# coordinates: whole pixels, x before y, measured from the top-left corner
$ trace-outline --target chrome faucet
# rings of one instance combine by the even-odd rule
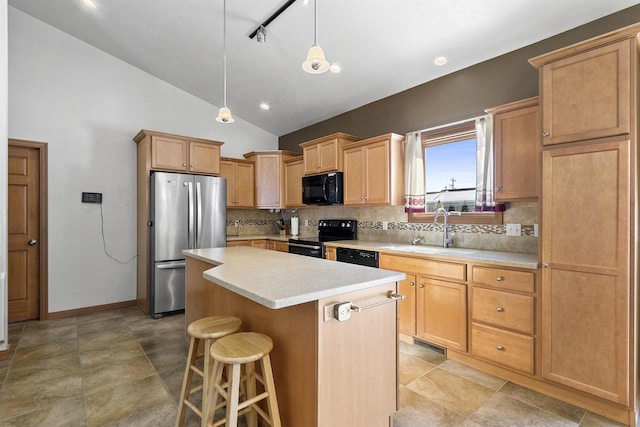
[[[422,238],[417,236],[413,236],[412,240],[411,245],[416,245],[422,241]]]
[[[438,218],[439,212],[443,214],[444,219],[443,246],[444,248],[448,248],[453,242],[453,238],[454,232],[449,229],[448,220],[448,215],[453,215],[460,216],[462,212],[452,211],[448,211],[441,207],[437,208],[434,214],[434,224],[438,225]]]

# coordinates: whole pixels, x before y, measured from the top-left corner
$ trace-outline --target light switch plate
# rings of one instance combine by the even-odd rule
[[[506,224],[506,235],[509,236],[520,236],[521,234],[521,224]]]
[[[382,230],[388,230],[388,221],[384,220],[386,221],[382,221]]]

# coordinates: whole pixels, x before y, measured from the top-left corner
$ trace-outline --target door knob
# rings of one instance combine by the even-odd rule
[[[37,242],[37,240],[36,239],[32,239],[27,243],[32,246],[36,244]]]

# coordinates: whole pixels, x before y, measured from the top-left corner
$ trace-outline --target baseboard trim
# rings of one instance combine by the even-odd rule
[[[6,349],[2,351],[0,351],[0,361],[8,360],[9,359],[11,354],[10,352],[11,348],[11,344],[8,344]]]
[[[51,312],[47,313],[47,320],[56,320],[74,316],[86,315],[114,309],[131,307],[136,306],[136,300],[130,300],[121,302],[81,308],[56,312]]]

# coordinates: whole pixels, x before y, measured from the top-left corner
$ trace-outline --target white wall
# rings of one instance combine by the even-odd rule
[[[7,271],[7,181],[7,142],[8,134],[7,127],[8,113],[7,90],[7,0],[0,0],[0,142],[0,171],[5,171],[4,173],[0,172],[0,276]],[[0,351],[6,349],[7,343],[7,304],[6,297],[0,299]],[[0,280],[0,287],[3,286],[2,280]]]
[[[104,229],[108,251],[121,260],[127,260],[135,253],[136,235],[135,144],[131,139],[141,128],[223,141],[222,156],[237,157],[252,150],[277,149],[277,137],[238,118],[234,124],[221,124],[214,121],[218,107],[209,104],[154,77],[10,7],[8,11],[9,83],[9,137],[46,142],[49,150],[49,311],[53,312],[135,299],[135,261],[123,266],[106,257],[102,247],[99,206],[80,203],[82,191],[103,192]]]

